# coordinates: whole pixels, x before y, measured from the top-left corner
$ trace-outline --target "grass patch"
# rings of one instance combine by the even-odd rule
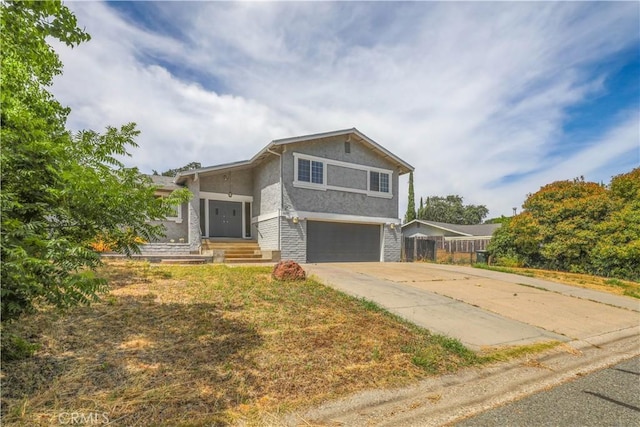
[[[39,343],[39,348],[23,347],[34,356],[2,364],[2,425],[56,425],[60,413],[104,414],[116,425],[224,425],[242,420],[250,424],[261,424],[286,411],[366,389],[404,385],[429,375],[452,372],[462,367],[491,361],[465,348],[459,341],[434,334],[402,320],[372,302],[347,296],[315,281],[281,282],[272,279],[270,267],[185,266],[153,265],[142,262],[110,261],[99,273],[109,279],[111,290],[99,303],[66,311],[44,310],[24,318],[7,332]]]
[[[357,300],[361,305],[361,306],[367,310],[374,312],[381,312],[386,311],[380,306],[376,303],[372,301],[368,300],[364,298],[361,298]]]
[[[411,355],[411,360],[413,364],[420,367],[430,374],[455,371],[462,366],[468,366],[481,363],[485,361],[475,353],[462,345],[459,340],[439,335],[429,335],[427,340],[421,340],[404,347],[403,350]]]
[[[487,264],[481,263],[472,264],[472,267],[482,269],[507,273],[516,274],[529,277],[535,277],[535,275],[532,271],[513,267],[497,266],[491,266]]]
[[[605,284],[611,286],[616,287],[622,289],[623,296],[625,295],[636,298],[640,298],[640,286],[634,285],[633,282],[623,281],[618,279],[612,278],[614,279],[609,279],[604,281]]]
[[[9,332],[9,333],[2,331],[1,337],[2,343],[2,361],[6,362],[14,360],[19,360],[30,357],[35,354],[35,352],[41,347],[36,343],[32,343],[20,336]]]
[[[518,358],[540,353],[555,348],[563,343],[559,341],[549,341],[528,345],[516,346],[503,348],[489,349],[484,349],[481,358],[484,362],[491,362],[504,361],[516,358]]]
[[[523,276],[543,279],[569,285],[602,291],[614,294],[629,296],[635,298],[640,298],[640,283],[636,282],[612,278],[608,278],[583,274],[557,271],[526,268],[495,266],[490,266],[486,264],[473,264],[473,267],[488,270],[516,274]]]

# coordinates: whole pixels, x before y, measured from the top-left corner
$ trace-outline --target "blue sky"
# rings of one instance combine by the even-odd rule
[[[52,92],[72,110],[68,124],[73,129],[97,129],[135,121],[142,133],[127,163],[146,172],[169,169],[195,161],[210,165],[248,159],[273,139],[355,127],[415,166],[415,196],[459,194],[469,203],[488,205],[491,216],[510,215],[514,206],[520,207],[526,195],[553,181],[583,176],[588,180],[608,182],[612,176],[640,166],[640,4],[636,2],[485,2],[68,2],[79,22],[93,36],[91,41],[74,49],[55,45],[65,65],[64,74],[56,79]],[[407,177],[402,177],[400,217],[406,209]]]

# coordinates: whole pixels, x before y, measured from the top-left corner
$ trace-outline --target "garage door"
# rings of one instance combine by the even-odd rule
[[[380,225],[307,221],[307,262],[343,262],[380,261]]]

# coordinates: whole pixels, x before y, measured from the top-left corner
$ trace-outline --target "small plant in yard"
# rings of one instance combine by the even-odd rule
[[[2,331],[1,339],[2,341],[2,361],[20,360],[32,356],[40,347],[40,345],[36,343],[30,343],[21,336]]]

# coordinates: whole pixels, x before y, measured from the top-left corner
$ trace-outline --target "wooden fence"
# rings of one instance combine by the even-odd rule
[[[430,239],[418,238],[403,238],[402,251],[402,259],[405,261],[422,261],[426,260],[431,261],[436,261],[436,242]]]
[[[485,251],[491,238],[483,237],[472,237],[468,238],[456,237],[430,236],[428,237],[403,237],[402,252],[402,260],[408,262],[425,260],[445,263],[464,264],[469,264],[477,262],[477,251]]]

